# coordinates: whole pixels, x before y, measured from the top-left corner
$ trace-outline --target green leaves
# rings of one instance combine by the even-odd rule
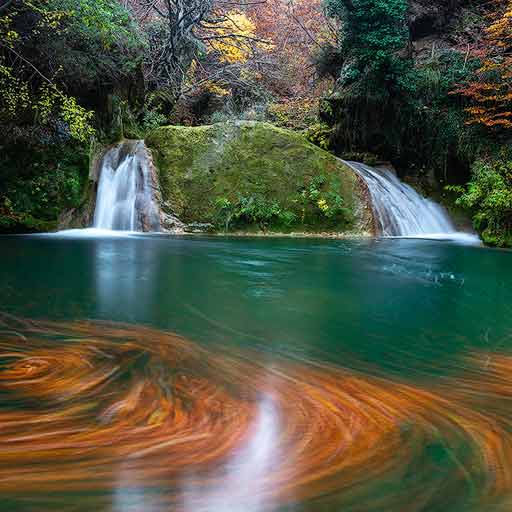
[[[303,222],[305,221],[306,213],[306,209],[310,209],[319,217],[330,220],[342,219],[348,220],[350,216],[350,211],[345,207],[343,198],[338,192],[341,185],[336,179],[330,182],[324,175],[319,175],[312,179],[302,191],[300,195],[303,209]]]
[[[12,124],[25,128],[32,127],[43,128],[59,137],[66,131],[67,137],[82,142],[87,141],[94,133],[94,113],[90,108],[98,98],[107,97],[115,87],[126,87],[125,81],[130,82],[134,68],[141,63],[143,42],[127,11],[115,0],[44,0],[33,2],[27,1],[17,3],[18,7],[8,15],[0,16],[0,39],[7,39],[9,44],[0,49],[0,122]],[[16,26],[16,37],[7,38],[6,34],[12,33]]]
[[[321,175],[314,178],[300,191],[292,202],[297,205],[302,213],[300,219],[297,213],[283,206],[276,200],[268,199],[262,195],[256,194],[245,196],[240,196],[233,201],[224,196],[220,196],[215,199],[215,205],[217,213],[217,224],[228,231],[233,224],[239,227],[255,225],[264,230],[271,228],[291,228],[300,221],[303,225],[308,221],[323,221],[329,223],[342,220],[346,221],[350,216],[349,210],[345,207],[343,199],[337,190],[341,183],[329,183],[325,176]]]
[[[399,63],[400,57],[396,53],[406,46],[408,34],[406,20],[406,14],[408,6],[407,0],[327,0],[326,5],[327,13],[342,22],[341,39],[348,68],[344,70],[343,76],[348,83],[359,78],[363,74],[375,74],[384,79],[389,76],[390,71]]]
[[[235,221],[245,225],[257,225],[262,229],[266,229],[272,222],[277,223],[281,222],[287,225],[292,224],[297,217],[291,212],[287,212],[282,209],[277,201],[268,199],[259,195],[252,195],[250,196],[240,196],[236,202],[231,201],[225,197],[216,197],[215,202],[219,223],[223,225],[226,231],[229,229],[231,223]]]
[[[76,208],[81,204],[84,184],[87,178],[88,168],[88,159],[86,147],[75,144],[67,146],[49,146],[43,149],[28,148],[21,145],[9,147],[0,157],[0,164],[4,171],[0,188],[0,212],[0,216],[5,215],[12,219],[17,219],[16,223],[26,225],[28,221],[55,222],[60,212],[67,208]]]
[[[96,81],[100,83],[110,82],[114,78],[118,79],[132,72],[141,61],[144,44],[144,39],[127,11],[115,0],[47,0],[49,9],[55,12],[64,12],[69,13],[62,25],[65,31],[55,43],[51,41],[46,42],[50,47],[54,44],[59,46],[58,50],[65,64],[64,68],[68,73],[68,80],[79,80]]]
[[[333,135],[333,129],[325,123],[317,122],[308,127],[305,131],[305,135],[308,140],[319,147],[325,150],[330,150],[331,146],[331,139]]]
[[[491,161],[479,160],[473,166],[471,180],[466,188],[458,187],[450,187],[451,190],[460,193],[457,204],[472,211],[475,227],[482,232],[485,241],[497,245],[508,245],[512,239],[512,160],[504,159]]]

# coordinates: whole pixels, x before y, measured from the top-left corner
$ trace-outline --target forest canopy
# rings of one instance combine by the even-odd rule
[[[512,125],[511,25],[512,3],[508,0],[456,2],[409,0],[59,0],[0,0],[0,123],[7,137],[2,141],[0,207],[4,226],[32,225],[36,229],[54,221],[61,210],[81,203],[87,181],[87,156],[92,144],[117,140],[122,137],[141,138],[152,129],[165,124],[196,125],[236,119],[257,119],[303,132],[310,141],[341,156],[392,162],[403,178],[470,211],[479,230],[493,243],[509,244],[512,209],[508,193],[511,187],[507,151]],[[484,182],[492,172],[504,191],[499,201],[472,201],[468,195],[478,187],[487,198]],[[493,204],[493,215],[482,212],[483,204]]]

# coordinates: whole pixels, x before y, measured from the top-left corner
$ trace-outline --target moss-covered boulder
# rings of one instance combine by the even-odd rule
[[[332,232],[351,232],[358,234],[368,231],[371,224],[370,210],[367,206],[366,191],[356,174],[342,162],[329,153],[309,143],[299,134],[264,123],[240,122],[197,127],[181,127],[173,126],[158,128],[146,137],[146,143],[152,151],[158,168],[164,208],[172,209],[186,224],[209,224],[214,230],[225,231]]]

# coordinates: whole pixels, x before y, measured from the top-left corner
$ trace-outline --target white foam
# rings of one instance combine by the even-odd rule
[[[376,223],[376,227],[380,236],[388,238],[413,238],[450,241],[466,244],[481,244],[480,239],[476,234],[472,233],[459,232],[454,224],[445,208],[430,199],[422,196],[413,188],[400,180],[391,170],[382,168],[373,168],[359,162],[345,162],[364,180],[368,187]]]
[[[476,234],[461,232],[455,232],[451,233],[424,233],[416,235],[403,236],[387,237],[384,238],[391,239],[405,239],[428,240],[454,242],[467,245],[483,245],[481,240]]]
[[[32,236],[61,238],[74,238],[78,239],[91,238],[118,238],[129,237],[135,235],[141,235],[141,233],[133,231],[117,231],[105,229],[93,228],[86,228],[84,229],[79,229],[65,230],[52,233],[38,234]]]

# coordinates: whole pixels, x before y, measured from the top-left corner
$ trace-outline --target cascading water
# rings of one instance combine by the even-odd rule
[[[153,193],[154,185],[150,161],[147,150],[143,141],[124,141],[108,151],[105,155],[102,162],[99,181],[94,219],[94,228],[118,231],[160,231],[160,215],[159,208],[154,200]]]
[[[373,168],[359,162],[345,162],[366,182],[370,194],[375,217],[376,227],[379,234],[385,237],[414,237],[458,239],[465,238],[472,241],[479,240],[475,235],[458,232],[445,209],[433,201],[422,196],[411,187],[401,181],[391,170]]]

